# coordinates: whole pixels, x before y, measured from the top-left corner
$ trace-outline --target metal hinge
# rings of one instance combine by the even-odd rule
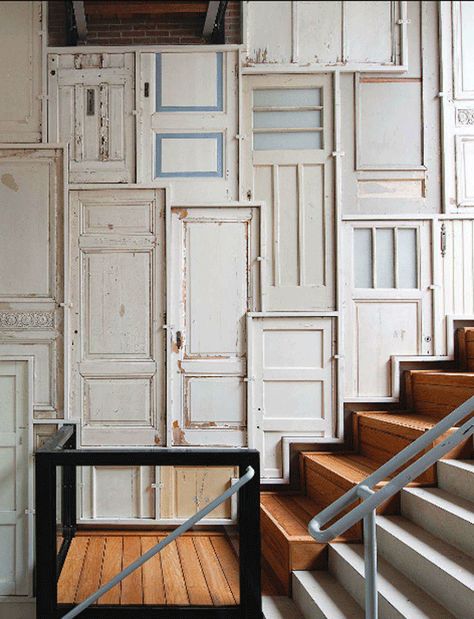
[[[342,151],[333,151],[331,154],[332,157],[341,157],[345,156],[345,153]]]
[[[397,22],[398,25],[409,24],[411,23],[411,20],[409,19],[398,19]]]
[[[446,239],[447,241],[446,232],[446,227],[445,223],[441,223],[440,234],[440,244],[441,256],[445,258],[446,250]]]

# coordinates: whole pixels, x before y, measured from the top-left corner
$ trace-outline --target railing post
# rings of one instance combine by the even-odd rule
[[[62,465],[62,472],[61,503],[63,534],[64,538],[70,538],[74,536],[77,525],[76,520],[77,516],[76,511],[76,467],[73,465]],[[66,449],[76,449],[76,429],[65,445]]]
[[[363,520],[364,549],[365,569],[365,615],[366,619],[378,619],[378,598],[377,575],[377,552],[376,529],[376,511],[372,510]]]

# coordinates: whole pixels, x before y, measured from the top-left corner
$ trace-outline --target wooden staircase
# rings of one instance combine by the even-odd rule
[[[431,428],[455,408],[474,394],[474,329],[458,329],[456,362],[460,371],[420,370],[406,371],[403,389],[406,409],[397,411],[376,410],[352,413],[354,448],[352,452],[304,452],[300,454],[302,487],[299,493],[263,492],[261,501],[262,549],[264,560],[276,577],[284,593],[291,594],[291,573],[295,570],[319,570],[327,568],[327,545],[318,543],[307,533],[307,526],[312,517],[370,474],[409,444]],[[434,486],[437,482],[437,467],[433,466],[413,482],[413,486]],[[472,441],[463,444],[445,457],[453,460],[472,457]],[[378,514],[400,514],[400,497],[396,496],[379,507]],[[362,538],[362,527],[360,522],[335,542],[357,542]]]

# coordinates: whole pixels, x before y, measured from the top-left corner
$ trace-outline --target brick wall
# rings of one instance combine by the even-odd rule
[[[129,18],[88,16],[88,44],[101,46],[112,45],[162,45],[203,44],[207,42],[202,36],[204,17],[198,14],[176,14],[172,15],[133,16]],[[64,0],[50,0],[48,4],[49,18],[49,45],[58,46],[66,45],[66,9]],[[226,43],[240,43],[240,2],[236,0],[230,0],[227,7],[225,23],[225,35]]]

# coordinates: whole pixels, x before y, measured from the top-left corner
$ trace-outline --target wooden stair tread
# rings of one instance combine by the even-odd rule
[[[287,539],[291,541],[314,541],[307,530],[307,526],[310,520],[323,509],[320,505],[306,496],[299,494],[284,494],[269,492],[265,492],[261,494],[261,509],[271,518],[284,534]]]
[[[414,412],[408,412],[402,411],[398,412],[378,411],[367,411],[358,413],[359,420],[364,422],[367,420],[377,422],[375,425],[379,425],[398,426],[402,428],[408,428],[421,431],[426,431],[432,428],[440,421],[439,417],[432,415],[425,415]]]
[[[336,454],[318,453],[305,453],[303,458],[307,459],[308,463],[312,463],[320,467],[327,469],[328,473],[331,477],[337,476],[352,485],[359,483],[364,480],[380,466],[380,462],[366,456],[355,453]]]

